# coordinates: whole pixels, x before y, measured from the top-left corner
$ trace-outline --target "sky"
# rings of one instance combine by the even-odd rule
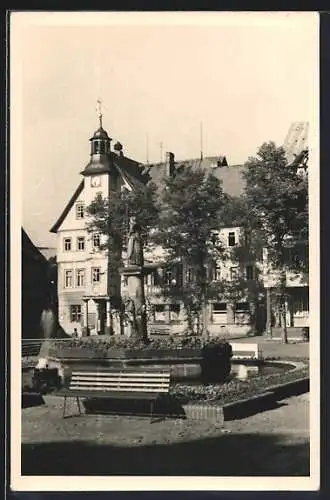
[[[203,123],[203,156],[226,155],[229,165],[244,163],[268,139],[282,145],[291,122],[310,120],[313,111],[317,73],[316,30],[317,19],[314,14],[293,13],[287,14],[255,13],[163,14],[108,14],[95,15],[79,13],[47,14],[32,12],[12,15],[11,36],[11,106],[14,110],[11,126],[11,148],[20,150],[17,175],[21,175],[22,190],[20,207],[23,226],[37,246],[55,246],[55,236],[48,232],[61,213],[80,181],[80,173],[89,161],[90,146],[89,139],[98,126],[96,102],[99,97],[103,102],[103,123],[114,143],[118,140],[123,144],[126,155],[142,162],[158,162],[165,151],[173,151],[178,160],[200,156],[200,124]]]

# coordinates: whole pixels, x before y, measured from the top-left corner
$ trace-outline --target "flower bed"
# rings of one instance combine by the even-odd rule
[[[52,340],[45,342],[42,346],[39,356],[46,357],[80,359],[115,359],[113,358],[136,359],[169,358],[183,358],[187,357],[192,358],[201,357],[205,349],[210,350],[213,348],[217,350],[217,355],[223,355],[230,358],[231,354],[231,345],[221,339],[214,338],[210,341],[197,337],[190,336],[177,338],[170,337],[163,339],[154,339],[145,344],[138,339],[134,339],[122,336],[101,336],[81,339],[73,339],[69,341]]]
[[[290,382],[309,376],[309,367],[307,364],[303,367],[285,372],[266,375],[243,380],[235,379],[221,385],[197,385],[173,384],[170,389],[171,395],[175,397],[181,404],[185,404],[195,402],[200,402],[218,405],[222,405],[236,401],[243,398],[248,398],[267,391],[267,389],[273,386]]]

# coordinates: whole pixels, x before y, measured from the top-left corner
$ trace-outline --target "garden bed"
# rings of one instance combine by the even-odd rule
[[[289,371],[261,376],[243,380],[235,379],[220,385],[203,385],[173,384],[170,388],[171,395],[182,404],[198,403],[203,404],[207,403],[213,405],[221,406],[227,404],[232,403],[241,399],[251,398],[268,391],[278,385],[291,383],[309,377],[309,367],[307,364],[303,367],[297,368]]]

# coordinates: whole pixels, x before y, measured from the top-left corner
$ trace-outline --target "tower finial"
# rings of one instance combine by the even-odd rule
[[[97,108],[96,108],[98,113],[100,125],[100,128],[102,128],[102,116],[103,118],[102,110],[102,106],[103,104],[101,99],[99,97],[97,100]]]

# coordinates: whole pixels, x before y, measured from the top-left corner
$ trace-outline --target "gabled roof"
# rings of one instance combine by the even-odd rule
[[[82,191],[84,186],[84,180],[82,180],[74,193],[67,204],[62,213],[50,230],[50,232],[55,233],[56,233],[59,228],[65,219],[69,212],[72,207]]]
[[[21,230],[22,253],[22,255],[25,261],[27,260],[31,261],[32,260],[38,262],[43,265],[47,265],[47,260],[38,249],[34,244],[23,228]]]
[[[121,177],[124,178],[133,189],[138,187],[142,185],[145,181],[145,175],[143,171],[143,166],[137,162],[127,157],[118,155],[114,153],[111,153],[112,164],[115,168]],[[51,233],[56,233],[68,214],[70,210],[81,193],[83,189],[84,185],[84,180],[82,180],[74,193],[67,204],[62,213],[50,230]]]

